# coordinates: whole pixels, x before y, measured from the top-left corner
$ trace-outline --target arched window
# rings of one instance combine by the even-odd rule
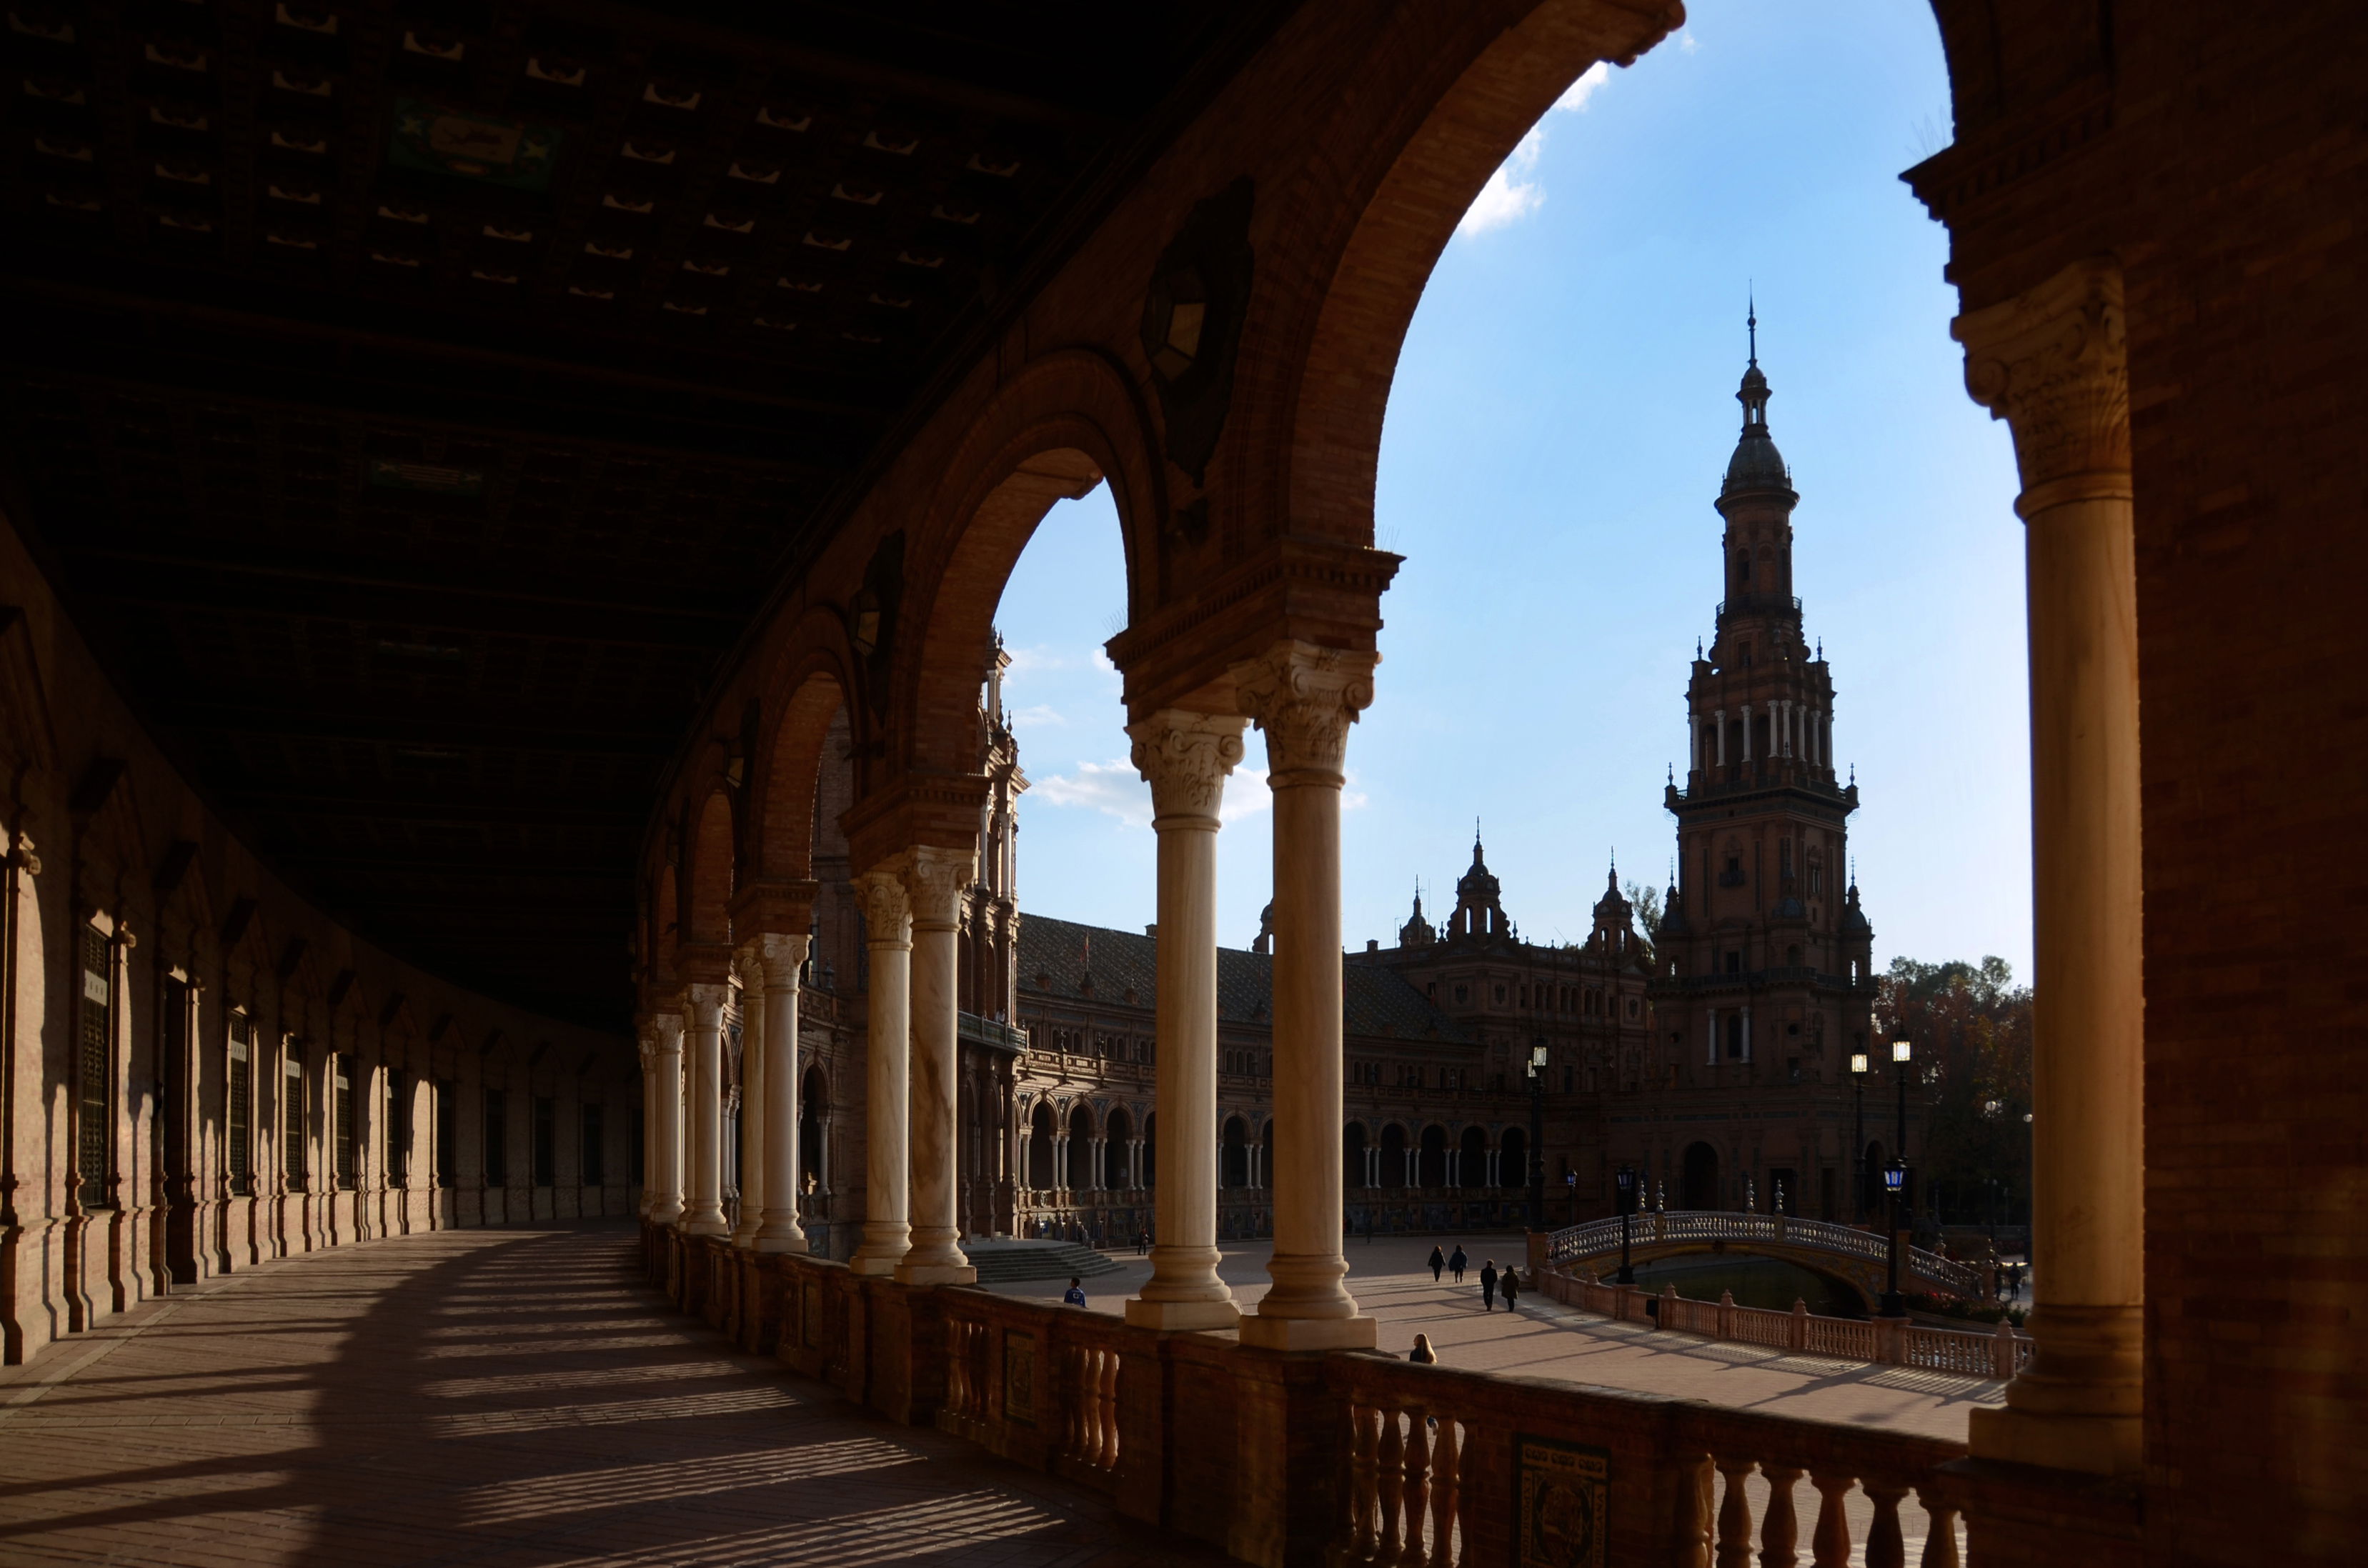
[[[1221,1136],[1220,1187],[1229,1189],[1246,1187],[1248,1184],[1248,1135],[1247,1126],[1239,1117],[1231,1117],[1224,1122]]]

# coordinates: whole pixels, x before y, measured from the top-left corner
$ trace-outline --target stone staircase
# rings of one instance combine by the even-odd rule
[[[1120,1264],[1097,1250],[1076,1243],[1022,1239],[983,1239],[964,1242],[964,1249],[978,1272],[978,1284],[985,1285],[1071,1278],[1087,1278],[1120,1271]]]

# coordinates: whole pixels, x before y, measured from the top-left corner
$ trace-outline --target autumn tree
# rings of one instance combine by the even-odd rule
[[[1907,1039],[1914,1045],[1917,1079],[1928,1109],[1924,1147],[1916,1162],[1923,1204],[1951,1223],[2027,1218],[2029,1206],[2032,1069],[2032,991],[2015,983],[2009,964],[1992,955],[1973,965],[1959,960],[1932,964],[1898,957],[1878,981],[1875,1011],[1883,1040]]]

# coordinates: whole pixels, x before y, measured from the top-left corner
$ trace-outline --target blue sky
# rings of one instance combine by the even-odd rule
[[[1738,428],[1746,290],[1756,290],[1773,435],[1796,476],[1796,585],[1837,682],[1835,755],[1862,789],[1851,838],[1879,960],[2003,957],[2027,976],[2030,954],[2027,704],[2020,525],[2009,436],[1964,394],[1943,234],[1896,177],[1948,137],[1947,82],[1930,10],[1893,0],[1832,0],[1811,7],[1700,0],[1684,32],[1626,71],[1600,68],[1567,93],[1483,193],[1431,278],[1398,367],[1383,439],[1376,540],[1407,559],[1386,599],[1376,703],[1351,734],[1344,833],[1345,937],[1393,941],[1418,876],[1450,903],[1479,817],[1508,912],[1531,940],[1581,937],[1615,848],[1622,877],[1664,885],[1674,835],[1660,799],[1668,766],[1683,758],[1687,665],[1721,596],[1715,491]],[[1009,691],[1033,788],[1022,801],[1022,907],[1063,918],[1138,928],[1155,916],[1148,794],[1126,763],[1118,680],[1099,648],[1122,620],[1123,580],[1114,513],[1104,491],[1049,515],[1015,571],[997,618],[1016,659]],[[1220,853],[1221,939],[1247,945],[1269,894],[1271,847],[1259,741],[1232,783]]]

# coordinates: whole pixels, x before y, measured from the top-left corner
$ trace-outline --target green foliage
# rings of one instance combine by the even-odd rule
[[[1956,960],[1931,965],[1899,957],[1878,980],[1875,1010],[1882,1041],[1906,1038],[1914,1043],[1918,1084],[1929,1109],[1923,1150],[1914,1152],[1923,1202],[1949,1218],[1977,1221],[1992,1217],[1993,1192],[2003,1194],[2003,1219],[2028,1213],[2032,1028],[2031,989],[2015,983],[2009,964],[1993,955],[1974,965]]]

